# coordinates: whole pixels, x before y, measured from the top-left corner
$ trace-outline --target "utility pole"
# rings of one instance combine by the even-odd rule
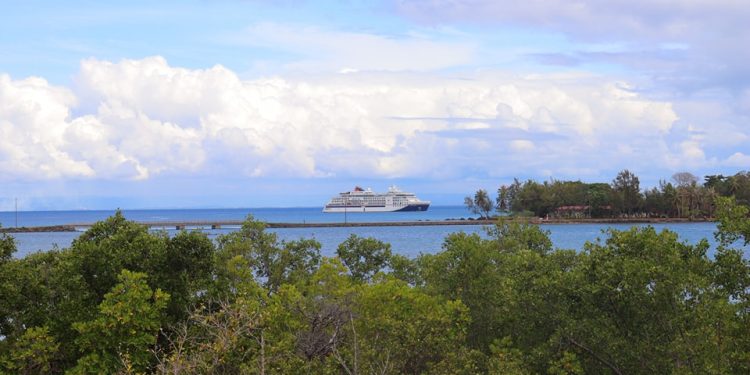
[[[18,205],[17,198],[15,198],[15,227],[18,228]]]

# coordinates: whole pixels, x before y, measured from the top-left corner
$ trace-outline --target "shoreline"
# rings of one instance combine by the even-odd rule
[[[421,226],[470,225],[494,225],[499,219],[447,219],[442,221],[438,220],[379,222],[363,222],[293,223],[267,222],[265,228],[320,228],[353,227],[390,227]],[[616,218],[574,219],[517,218],[507,218],[506,221],[525,223],[538,225],[543,224],[640,224],[671,223],[676,224],[685,223],[708,222],[716,221],[712,218],[634,218],[630,219]],[[139,223],[153,228],[204,229],[218,229],[222,226],[234,226],[241,225],[242,221],[232,222],[187,222],[157,222]],[[31,233],[54,232],[76,232],[83,228],[88,228],[92,224],[69,224],[62,225],[27,227],[8,227],[0,228],[0,233]]]
[[[46,226],[24,227],[4,227],[0,228],[0,233],[33,233],[56,232],[76,232],[76,227],[69,225],[54,225],[52,226]]]

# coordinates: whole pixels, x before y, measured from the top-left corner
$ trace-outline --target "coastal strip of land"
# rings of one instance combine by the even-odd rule
[[[314,222],[292,223],[272,222],[266,223],[267,228],[319,228],[352,227],[389,227],[467,225],[493,225],[499,221],[495,219],[447,219],[440,220],[399,221],[387,222]],[[713,221],[713,218],[629,218],[565,219],[527,218],[506,218],[502,220],[514,221],[532,224],[638,224],[663,223],[680,223]],[[244,221],[240,220],[226,220],[224,221],[176,221],[138,222],[142,225],[157,229],[220,229],[224,227],[232,227],[241,226]],[[58,232],[72,232],[84,230],[91,227],[94,223],[76,223],[62,225],[23,227],[6,227],[0,228],[0,232],[11,233]]]
[[[47,232],[73,232],[77,230],[75,226],[67,225],[55,225],[51,226],[45,226],[23,227],[4,227],[0,228],[0,233],[24,233]]]

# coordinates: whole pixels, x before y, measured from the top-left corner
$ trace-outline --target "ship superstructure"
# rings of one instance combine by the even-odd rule
[[[331,199],[324,207],[323,212],[331,213],[336,212],[344,213],[347,212],[391,212],[414,211],[425,211],[429,208],[430,202],[421,200],[412,193],[400,191],[396,186],[391,186],[386,193],[375,193],[370,188],[364,189],[358,186],[351,191],[343,192]]]

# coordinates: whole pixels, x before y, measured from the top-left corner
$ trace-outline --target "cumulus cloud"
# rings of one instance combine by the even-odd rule
[[[302,177],[375,177],[456,178],[467,175],[505,176],[578,171],[607,171],[624,167],[661,165],[666,168],[693,165],[706,158],[703,138],[682,139],[674,136],[679,117],[671,103],[642,97],[627,83],[578,73],[519,77],[497,73],[478,73],[468,79],[453,79],[438,75],[391,73],[353,73],[301,79],[271,77],[244,81],[228,68],[188,69],[171,66],[161,57],[113,62],[91,59],[82,62],[76,91],[54,86],[38,78],[16,80],[0,75],[0,171],[3,175],[37,179],[68,178],[144,179],[163,174]],[[93,108],[83,114],[81,108]]]
[[[66,152],[63,136],[69,125],[69,107],[75,103],[75,97],[68,89],[50,86],[44,79],[34,77],[16,81],[5,75],[0,75],[0,170],[7,176],[24,176],[31,175],[43,178],[50,178],[74,176],[92,176],[95,172],[84,162],[76,159]]]

